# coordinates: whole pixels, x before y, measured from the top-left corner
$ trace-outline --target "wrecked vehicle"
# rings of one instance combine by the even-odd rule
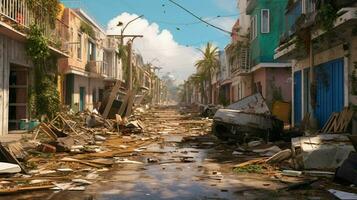
[[[213,118],[215,114],[218,110],[222,108],[221,106],[211,105],[212,104],[204,106],[202,113],[201,111],[201,116],[204,117]]]
[[[213,120],[212,131],[217,137],[223,140],[233,139],[239,142],[246,142],[253,138],[259,138],[263,139],[267,141],[273,141],[279,139],[283,128],[283,122],[274,117],[271,113],[264,99],[260,93],[258,93],[251,96],[245,98],[238,102],[231,105],[224,109],[219,109],[214,116]]]

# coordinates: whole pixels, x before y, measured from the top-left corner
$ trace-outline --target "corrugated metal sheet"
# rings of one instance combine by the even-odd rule
[[[338,59],[320,65],[315,67],[314,71],[317,79],[317,105],[315,109],[315,115],[321,128],[324,125],[330,116],[334,112],[339,112],[343,110],[344,104],[344,63],[343,59]]]
[[[300,71],[298,71],[294,73],[294,120],[295,126],[299,126],[302,120],[302,72]]]

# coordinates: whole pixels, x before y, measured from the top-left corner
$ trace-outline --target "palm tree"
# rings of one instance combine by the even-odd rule
[[[209,91],[208,93],[210,98],[209,102],[211,101],[212,91],[212,87],[211,82],[213,74],[217,69],[219,66],[219,56],[218,47],[214,47],[211,43],[207,43],[207,44],[204,51],[200,50],[203,54],[203,58],[197,61],[195,65],[197,69],[198,73],[202,77],[203,81],[201,82],[203,88],[203,86],[205,81],[207,81],[209,85]],[[206,103],[208,98],[207,96],[207,92],[202,91],[204,92],[205,103]]]

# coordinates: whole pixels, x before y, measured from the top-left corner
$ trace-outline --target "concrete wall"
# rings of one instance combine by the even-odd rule
[[[276,68],[270,67],[272,68],[261,68],[253,72],[253,85],[252,92],[256,89],[258,81],[259,83],[260,81],[262,88],[262,94],[263,96],[266,100],[271,107],[275,100],[273,96],[273,88],[280,89],[283,100],[287,102],[291,102],[292,95],[291,88],[292,81],[291,76],[291,69],[289,68]]]
[[[253,91],[257,90],[256,87],[257,89],[257,85],[260,81],[262,87],[262,91],[261,91],[264,98],[266,98],[266,68],[263,68],[259,69],[254,72],[253,73],[253,84],[252,89]]]
[[[266,85],[267,83],[266,90],[267,88],[266,94],[266,98],[269,100],[273,100],[273,93],[272,88],[274,88],[281,89],[281,93],[283,100],[287,102],[291,102],[292,95],[291,86],[292,82],[291,75],[291,68],[267,68],[267,74]]]
[[[232,101],[234,102],[238,101],[243,98],[248,96],[252,95],[252,76],[250,75],[246,75],[248,76],[236,76],[232,78],[232,90],[231,88],[232,96]]]
[[[76,111],[79,110],[80,94],[80,87],[84,87],[85,89],[85,109],[87,109],[91,110],[94,108],[94,104],[97,103],[97,102],[93,102],[93,89],[96,89],[96,95],[97,101],[98,101],[99,97],[99,89],[104,89],[104,82],[102,79],[98,79],[83,77],[84,76],[75,75],[74,82],[74,84],[73,103]]]
[[[26,55],[24,42],[21,42],[10,38],[0,33],[0,135],[6,135],[8,132],[8,115],[9,101],[8,103],[9,97],[9,83],[10,63],[15,64],[26,67],[31,67],[32,65],[30,59]]]
[[[239,34],[241,35],[245,35],[249,33],[250,21],[250,16],[246,14],[247,2],[249,0],[239,0],[238,3],[238,7],[240,15],[239,16],[239,21],[240,27]]]

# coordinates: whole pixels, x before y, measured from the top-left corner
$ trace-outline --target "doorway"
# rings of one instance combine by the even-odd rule
[[[84,111],[85,109],[85,87],[80,87],[80,98],[79,111]]]
[[[20,130],[20,123],[22,119],[28,119],[28,98],[29,72],[28,68],[11,64],[10,63],[9,84],[9,111],[8,115],[9,119],[8,123],[9,131]]]

